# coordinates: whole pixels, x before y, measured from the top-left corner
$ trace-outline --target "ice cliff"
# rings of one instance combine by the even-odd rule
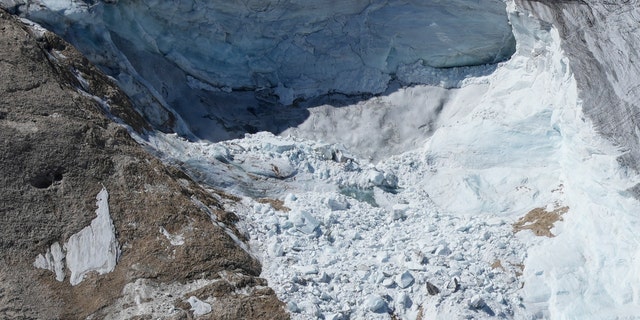
[[[534,16],[558,30],[562,39],[562,47],[570,61],[577,81],[584,112],[595,124],[599,131],[620,147],[624,153],[619,159],[621,163],[636,170],[640,169],[640,143],[638,122],[640,122],[638,104],[640,96],[640,54],[638,50],[640,39],[638,32],[638,17],[640,13],[640,4],[636,1],[587,1],[518,1]]]
[[[514,39],[506,17],[504,3],[500,0],[460,1],[396,1],[366,0],[336,2],[332,1],[236,1],[214,2],[184,1],[56,1],[46,0],[24,1],[7,0],[1,2],[12,11],[43,24],[76,45],[91,60],[116,79],[158,127],[172,127],[163,106],[175,111],[185,118],[197,136],[214,140],[243,136],[231,129],[199,134],[192,113],[214,118],[210,125],[232,127],[246,124],[219,113],[233,114],[239,107],[247,115],[245,102],[230,101],[214,112],[207,113],[199,111],[220,103],[220,94],[254,91],[258,101],[274,99],[287,106],[299,98],[310,98],[329,93],[356,94],[379,94],[387,91],[392,80],[407,84],[429,82],[438,68],[443,68],[489,64],[508,59],[515,49]],[[172,126],[174,130],[186,135],[188,130]]]

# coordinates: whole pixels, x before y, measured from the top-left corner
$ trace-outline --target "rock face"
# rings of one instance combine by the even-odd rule
[[[159,317],[176,319],[197,317],[215,319],[249,318],[278,319],[288,318],[282,304],[259,276],[261,266],[244,248],[243,235],[234,228],[235,215],[222,210],[213,194],[202,189],[179,170],[166,166],[145,152],[115,120],[126,123],[140,134],[149,126],[132,108],[125,95],[71,46],[50,33],[29,28],[8,13],[0,11],[0,166],[3,170],[0,183],[0,318],[28,318],[51,319]],[[109,213],[119,246],[115,269],[102,275],[91,271],[72,285],[69,281],[72,272],[61,267],[61,244],[77,238],[96,218],[96,209]],[[47,266],[46,261],[52,262],[51,271],[33,265]],[[100,193],[100,207],[96,206],[96,196]],[[103,192],[108,189],[108,201]],[[194,308],[193,301],[200,301]]]
[[[637,1],[602,2],[589,0],[581,1],[531,1],[519,0],[518,3],[540,19],[557,28],[562,40],[562,47],[570,61],[578,86],[584,112],[602,134],[621,147],[623,154],[619,159],[622,164],[636,170],[640,169],[640,144],[638,123],[640,123],[638,100],[640,96],[640,81],[637,76],[640,71],[640,54],[634,47],[640,40],[640,36],[637,32],[637,17],[640,11]]]

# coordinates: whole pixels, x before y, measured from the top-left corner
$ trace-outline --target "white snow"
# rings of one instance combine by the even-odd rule
[[[119,250],[117,240],[115,236],[115,228],[109,214],[108,197],[108,192],[104,187],[96,197],[98,209],[96,211],[97,217],[93,219],[90,226],[86,227],[79,232],[71,236],[65,244],[67,269],[71,272],[70,279],[70,283],[75,286],[82,281],[85,275],[91,272],[96,272],[100,274],[104,274],[113,271],[116,265]]]
[[[60,244],[58,242],[54,242],[44,255],[40,253],[36,258],[36,260],[33,265],[37,268],[47,269],[55,273],[56,277],[56,280],[61,282],[65,279],[64,265],[64,261],[65,255]]]
[[[523,13],[511,2],[510,17],[518,43],[517,54],[490,74],[468,77],[452,89],[420,85],[401,89],[389,95],[338,108],[327,105],[313,109],[307,121],[278,137],[264,132],[214,144],[204,142],[190,143],[172,136],[157,135],[149,140],[150,145],[162,151],[168,161],[176,161],[204,183],[251,197],[271,197],[281,199],[290,211],[280,211],[246,197],[242,204],[227,203],[228,207],[243,216],[241,225],[250,237],[252,250],[262,257],[264,275],[297,320],[317,316],[360,319],[388,318],[390,313],[405,319],[414,319],[420,314],[427,318],[483,318],[493,315],[509,318],[552,317],[595,318],[607,315],[633,317],[639,302],[633,284],[640,283],[633,271],[638,237],[632,233],[638,203],[624,191],[638,180],[615,161],[620,152],[597,135],[591,124],[582,117],[576,84],[556,31]],[[564,206],[571,208],[551,231],[556,238],[539,238],[527,230],[514,234],[512,224],[534,208],[554,209]],[[428,122],[429,131],[416,130],[419,117]],[[285,168],[287,175],[274,176],[273,166]],[[434,284],[441,293],[430,295],[426,283]]]
[[[108,197],[107,189],[103,188],[96,197],[98,207],[96,211],[97,217],[91,221],[91,224],[69,238],[63,246],[56,242],[43,254],[38,255],[34,263],[35,267],[53,271],[56,275],[56,280],[63,281],[65,277],[64,265],[70,272],[70,283],[75,286],[81,282],[88,273],[95,272],[102,274],[108,273],[114,270],[119,253],[118,244],[115,234],[115,228],[109,214]]]

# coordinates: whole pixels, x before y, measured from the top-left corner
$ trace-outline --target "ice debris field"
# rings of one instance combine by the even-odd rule
[[[432,68],[417,68],[404,64],[408,83],[421,82],[386,92],[387,72],[377,73],[382,95],[345,105],[324,104],[310,107],[308,117],[278,135],[262,132],[216,143],[157,132],[137,139],[162,159],[181,167],[201,184],[243,197],[240,202],[220,198],[227,208],[241,216],[238,227],[250,238],[248,250],[262,261],[264,276],[295,319],[432,319],[488,318],[635,319],[640,313],[639,274],[638,202],[627,190],[640,182],[637,176],[619,165],[617,157],[623,152],[597,134],[584,114],[571,67],[561,48],[558,32],[509,1],[506,8],[516,43],[516,53],[507,61],[496,65],[454,69],[445,75]],[[194,100],[184,99],[183,91],[221,91],[193,78],[170,76],[176,83],[156,88],[178,111],[177,126],[184,129],[221,129],[204,120],[212,113]],[[36,265],[60,274],[63,251],[59,244],[37,258]],[[296,92],[279,85],[274,92],[283,104],[318,93],[305,91],[306,83],[282,76],[303,88]],[[340,76],[340,83],[357,84],[368,78],[359,73],[336,73],[331,70],[316,80]],[[136,22],[122,6],[108,8],[105,16]],[[196,315],[207,313],[212,305],[194,298],[188,300]],[[157,85],[164,82],[154,78],[160,60],[150,60],[145,79]],[[123,75],[118,79],[131,96],[135,96],[137,83]],[[179,245],[182,234],[169,235],[161,228],[157,234]],[[118,42],[135,43],[124,24]],[[195,75],[201,65],[189,65],[183,67]],[[311,62],[326,56],[309,55]],[[219,107],[216,120],[225,120]],[[185,71],[164,68],[183,76]],[[500,48],[511,40],[494,43]],[[111,56],[106,61],[124,62]],[[257,86],[268,79],[257,78]],[[321,87],[323,93],[336,88]],[[197,61],[178,57],[177,61]]]
[[[639,239],[631,226],[637,225],[638,203],[625,191],[639,181],[615,161],[620,151],[596,134],[589,122],[582,116],[575,81],[560,46],[557,32],[516,11],[511,4],[511,20],[518,45],[516,54],[489,75],[468,76],[457,89],[447,89],[444,108],[427,98],[437,87],[425,85],[403,88],[389,96],[377,97],[345,107],[320,106],[310,112],[334,126],[324,136],[313,130],[313,124],[303,124],[279,136],[268,133],[247,134],[245,138],[215,143],[189,142],[175,135],[159,134],[146,138],[146,143],[166,160],[179,165],[204,184],[244,196],[240,203],[226,201],[226,206],[241,216],[240,228],[250,237],[250,250],[262,260],[264,276],[295,319],[484,318],[490,317],[517,318],[551,317],[593,319],[637,316],[638,292],[630,283],[639,283],[634,269]],[[419,118],[431,113],[432,132],[426,137],[411,137],[403,119],[382,116],[378,126],[356,125],[347,128],[341,119],[356,115],[365,122],[382,115],[392,115],[396,107]],[[331,136],[331,132],[350,132],[344,136]],[[398,131],[407,139],[392,139]],[[375,140],[381,134],[391,137],[383,141]],[[372,144],[379,155],[372,157]]]

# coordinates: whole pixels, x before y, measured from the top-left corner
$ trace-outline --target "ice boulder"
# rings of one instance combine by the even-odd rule
[[[415,279],[412,274],[408,271],[405,271],[405,272],[401,274],[397,277],[396,281],[399,287],[404,289],[409,287],[414,284]]]
[[[364,304],[367,309],[372,312],[377,313],[386,313],[388,310],[388,305],[387,303],[381,296],[377,295],[370,295],[365,299]]]
[[[289,218],[296,228],[300,231],[307,234],[311,234],[315,232],[318,227],[320,226],[320,222],[307,211],[293,211]]]

